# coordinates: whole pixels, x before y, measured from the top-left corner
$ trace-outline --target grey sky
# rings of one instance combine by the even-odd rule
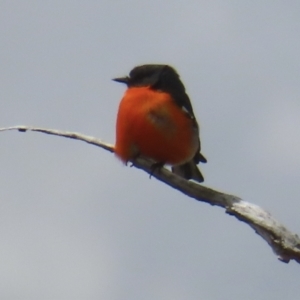
[[[300,1],[183,1],[175,0],[157,1],[4,1],[0,3],[0,127],[24,124],[82,132],[113,143],[117,108],[125,87],[112,81],[113,77],[126,75],[134,65],[146,63],[167,63],[173,65],[181,75],[193,104],[195,113],[200,123],[203,152],[208,159],[208,164],[201,167],[207,186],[239,196],[268,210],[293,231],[300,234],[300,135],[300,37]],[[224,214],[221,209],[193,201],[134,168],[124,167],[113,155],[89,145],[71,140],[33,133],[1,132],[0,165],[0,298],[5,300],[28,299],[192,299],[294,300],[300,298],[299,265],[293,262],[287,265],[278,262],[266,243],[244,224]]]

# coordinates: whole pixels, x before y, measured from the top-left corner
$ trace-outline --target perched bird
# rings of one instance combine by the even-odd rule
[[[126,84],[128,87],[120,103],[117,117],[116,128],[116,132],[115,155],[125,163],[141,155],[148,157],[156,161],[152,168],[161,167],[165,164],[172,166],[172,172],[187,179],[192,179],[202,183],[205,180],[196,165],[200,162],[207,162],[206,158],[200,153],[199,127],[195,117],[191,103],[178,74],[171,66],[156,64],[140,65],[131,70],[129,76],[113,79],[114,81]]]

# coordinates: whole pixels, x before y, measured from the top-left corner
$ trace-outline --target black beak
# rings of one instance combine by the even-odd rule
[[[129,77],[126,76],[126,77],[115,78],[111,80],[118,82],[126,84],[130,83],[129,82]]]

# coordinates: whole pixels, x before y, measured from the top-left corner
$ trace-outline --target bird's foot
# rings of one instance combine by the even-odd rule
[[[154,162],[151,166],[151,171],[149,177],[150,178],[151,178],[153,174],[156,170],[160,170],[165,164],[164,162],[156,162],[155,164]]]

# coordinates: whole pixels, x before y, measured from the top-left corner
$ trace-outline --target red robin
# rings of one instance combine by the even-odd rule
[[[117,117],[116,128],[116,134],[115,155],[125,163],[141,155],[148,157],[156,161],[154,167],[162,166],[167,164],[172,166],[172,172],[187,179],[193,179],[199,182],[203,182],[204,178],[196,165],[200,162],[204,163],[208,161],[200,152],[199,126],[196,120],[190,100],[188,96],[177,72],[171,67],[167,65],[150,64],[138,66],[131,70],[129,76],[112,79],[115,81],[123,83],[128,87],[120,103]]]

